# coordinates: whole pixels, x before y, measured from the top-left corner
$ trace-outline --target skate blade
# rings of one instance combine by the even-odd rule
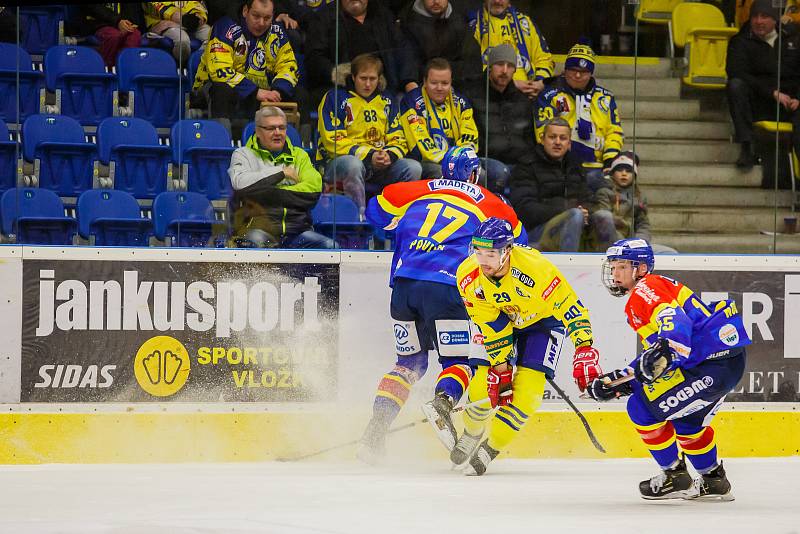
[[[442,419],[434,408],[427,403],[421,406],[421,409],[435,433],[440,442],[444,445],[448,452],[452,452],[455,446],[456,438],[448,431],[447,427],[444,423],[440,423]]]
[[[677,491],[666,494],[662,496],[648,496],[640,495],[642,499],[650,501],[667,500],[674,500],[678,499],[689,500],[693,499],[692,495],[688,489],[684,491]]]
[[[730,502],[736,500],[733,494],[729,492],[729,493],[722,495],[712,495],[698,496],[696,495],[685,498],[692,501],[717,502]]]

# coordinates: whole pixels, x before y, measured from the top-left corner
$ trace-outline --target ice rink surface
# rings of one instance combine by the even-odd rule
[[[737,500],[727,503],[679,501],[645,502],[638,497],[637,482],[658,472],[651,460],[564,461],[560,460],[496,460],[484,477],[466,477],[442,464],[410,462],[374,469],[355,462],[333,463],[305,461],[293,463],[141,465],[66,465],[8,466],[0,468],[0,533],[44,533],[182,534],[233,533],[340,534],[384,533],[425,534],[579,532],[583,534],[608,533],[800,533],[800,503],[797,490],[800,477],[800,458],[752,459],[735,458],[724,461]]]

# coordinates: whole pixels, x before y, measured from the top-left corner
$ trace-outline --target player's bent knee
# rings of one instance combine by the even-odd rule
[[[519,367],[516,372],[513,382],[513,399],[512,404],[520,410],[527,416],[536,411],[541,405],[544,392],[544,388],[546,379],[545,374],[540,371]]]
[[[396,363],[397,367],[402,367],[414,373],[415,377],[412,383],[421,378],[426,373],[428,365],[428,356],[427,352],[422,352],[411,355],[405,356],[399,356]]]

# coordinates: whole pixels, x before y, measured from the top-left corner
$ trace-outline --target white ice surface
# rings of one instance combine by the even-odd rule
[[[484,477],[465,477],[443,465],[410,463],[375,469],[356,463],[329,463],[305,461],[294,463],[142,465],[57,465],[0,467],[0,533],[203,533],[357,534],[368,533],[436,534],[463,533],[500,534],[580,532],[584,534],[613,533],[687,532],[800,533],[800,506],[797,489],[800,472],[800,458],[764,459],[730,459],[724,461],[737,499],[729,503],[673,501],[645,502],[638,497],[638,481],[656,473],[651,460],[566,461],[556,460],[496,460]]]

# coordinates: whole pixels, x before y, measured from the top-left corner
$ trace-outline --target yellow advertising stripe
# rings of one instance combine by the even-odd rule
[[[0,449],[0,462],[7,464],[69,463],[145,463],[263,461],[303,454],[359,438],[370,414],[365,410],[340,417],[325,413],[243,413],[211,414],[197,413],[1,414],[0,419],[3,445]],[[589,412],[585,415],[608,453],[604,455],[594,450],[576,416],[569,412],[539,412],[532,415],[520,433],[509,446],[504,457],[519,458],[617,458],[650,456],[624,412]],[[800,456],[800,412],[737,412],[722,412],[715,419],[716,442],[723,457]],[[388,442],[391,449],[420,457],[445,459],[443,450],[426,425],[418,425],[410,430],[394,434]],[[320,460],[353,458],[354,448],[348,447],[320,456]],[[395,424],[400,425],[417,418],[407,414]]]
[[[595,63],[599,65],[607,64],[632,65],[634,64],[635,58],[630,56],[607,56],[597,55],[595,58]],[[638,65],[659,65],[661,58],[653,57],[640,56],[637,61]],[[557,63],[563,63],[566,59],[566,54],[553,54],[552,57],[553,61]]]

